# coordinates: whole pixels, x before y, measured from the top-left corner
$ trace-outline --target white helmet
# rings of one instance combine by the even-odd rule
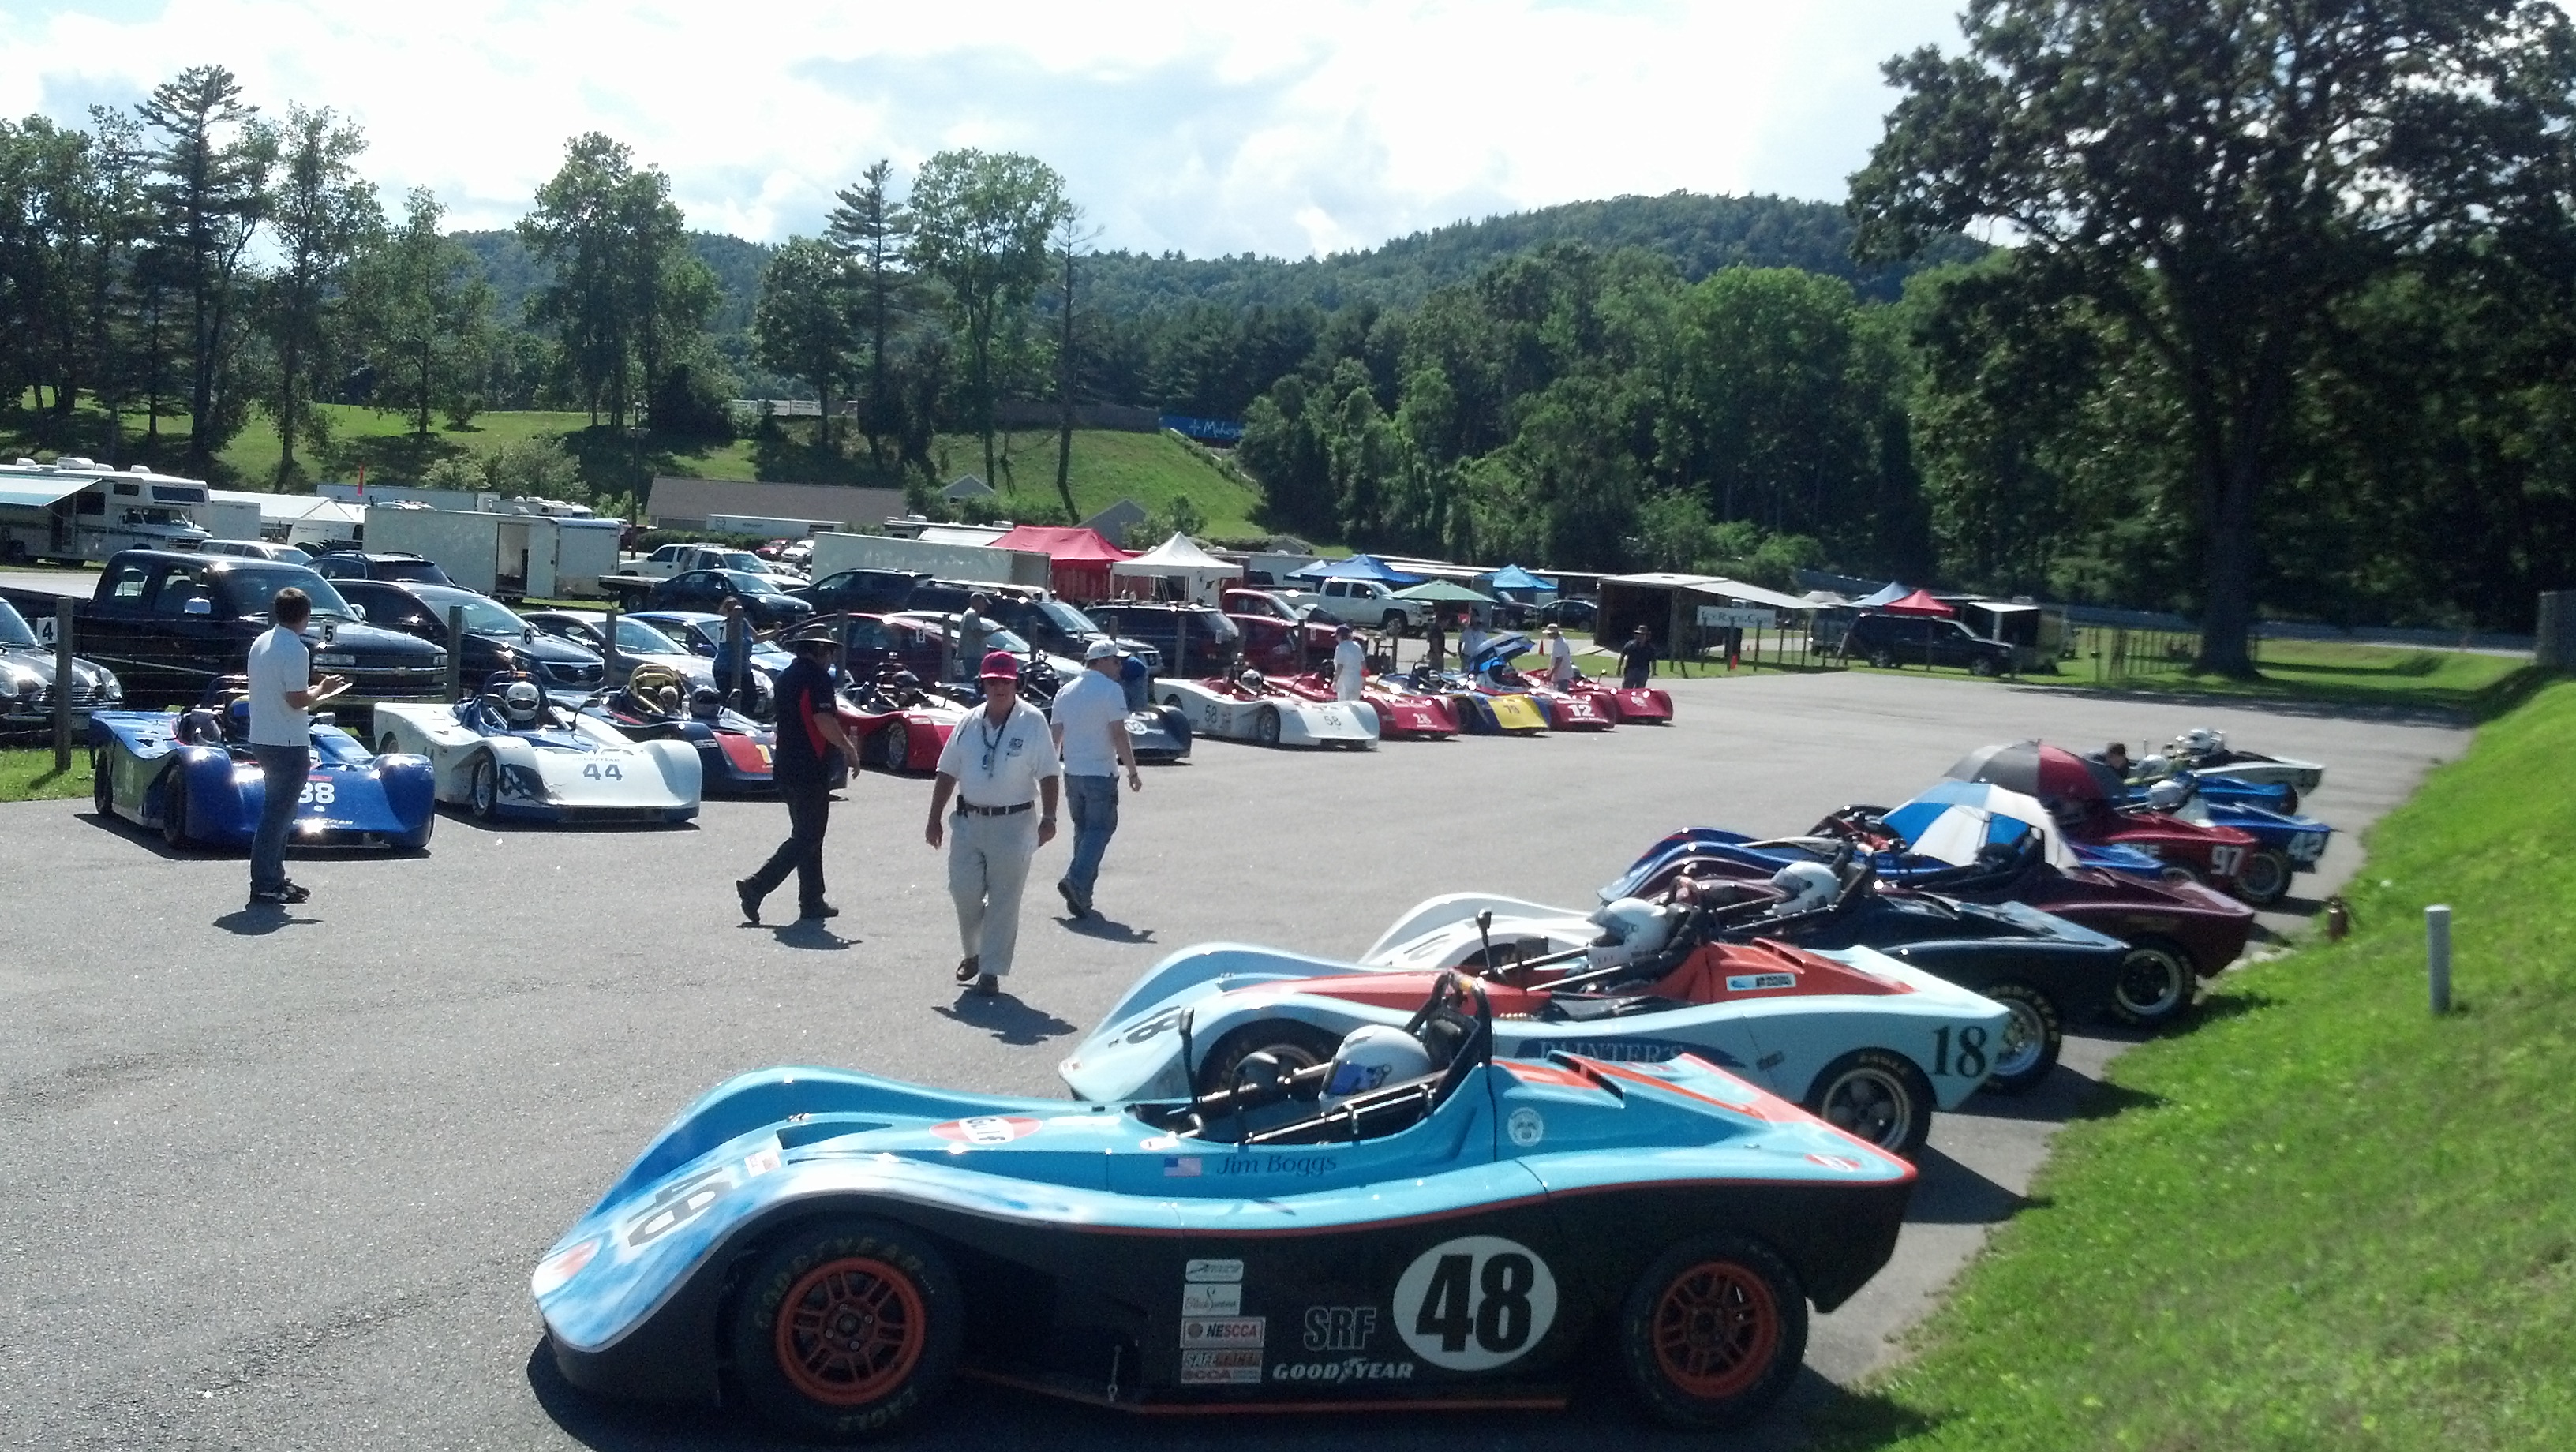
[[[1351,1097],[1429,1074],[1433,1068],[1428,1052],[1412,1035],[1392,1026],[1367,1025],[1346,1034],[1335,1054],[1331,1070],[1321,1095],[1321,1103],[1328,1107]]]
[[[1237,678],[1238,684],[1248,691],[1260,692],[1266,684],[1266,678],[1259,670],[1246,669]]]
[[[2224,748],[2225,739],[2222,733],[2208,727],[2194,727],[2178,739],[2185,755],[2196,757],[2204,756]]]
[[[535,685],[526,681],[517,681],[507,686],[502,697],[504,713],[510,722],[516,725],[527,725],[536,722],[543,707],[543,697]]]
[[[1645,956],[1660,951],[1670,939],[1677,912],[1644,899],[1623,897],[1606,904],[1591,915],[1591,921],[1603,928],[1606,937],[1635,956]]]
[[[2147,804],[2151,809],[2161,812],[2171,812],[2179,810],[2189,798],[2189,790],[2181,781],[2163,780],[2155,783],[2148,791]]]
[[[1784,894],[1777,912],[1785,915],[1815,910],[1830,904],[1841,884],[1835,873],[1823,864],[1800,862],[1783,867],[1770,881],[1770,885]]]
[[[2140,780],[2154,781],[2169,776],[2174,768],[2170,758],[2162,754],[2150,754],[2135,763],[2133,775]]]

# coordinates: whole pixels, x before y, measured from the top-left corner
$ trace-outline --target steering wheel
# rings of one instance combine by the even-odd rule
[[[1409,1035],[1419,1039],[1424,1028],[1445,1010],[1463,1013],[1463,1004],[1466,992],[1464,975],[1454,970],[1444,970],[1435,980],[1429,997],[1421,1008],[1406,1023],[1404,1031]]]
[[[1883,822],[1884,809],[1873,805],[1855,804],[1846,806],[1822,818],[1808,835],[1838,837],[1865,847],[1872,852],[1898,850],[1903,844],[1901,838],[1886,828]]]

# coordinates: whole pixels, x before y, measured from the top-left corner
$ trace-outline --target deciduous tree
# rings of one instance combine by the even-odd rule
[[[988,479],[1000,477],[994,447],[994,360],[996,339],[1005,315],[1025,306],[1045,276],[1048,236],[1066,201],[1062,177],[1036,158],[1016,153],[990,153],[968,148],[935,153],[916,175],[909,200],[915,223],[909,254],[916,265],[942,283],[968,351],[969,377]]]

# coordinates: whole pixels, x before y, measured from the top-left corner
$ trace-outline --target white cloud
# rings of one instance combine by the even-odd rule
[[[85,0],[9,0],[19,19],[0,33],[0,114],[46,113],[73,122],[95,101],[125,105],[190,64],[229,65],[264,109],[327,105],[362,122],[373,144],[365,167],[391,197],[416,184],[435,189],[456,225],[501,225],[517,217],[576,132],[605,130],[669,173],[693,224],[771,240],[816,228],[836,189],[879,155],[907,169],[940,147],[969,145],[1030,151],[1063,171],[1113,247],[1294,254],[1361,246],[1468,216],[1627,192],[1770,190],[1830,200],[1864,158],[1889,98],[1874,69],[1888,54],[1952,37],[1955,0],[1552,4],[1537,0],[1095,5],[964,3],[924,6],[804,0],[732,7],[668,0],[612,5],[499,0]]]

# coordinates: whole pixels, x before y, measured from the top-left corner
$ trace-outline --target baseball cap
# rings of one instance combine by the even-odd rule
[[[992,651],[983,656],[979,675],[983,679],[1007,679],[1015,682],[1019,680],[1021,672],[1019,660],[1007,651]]]
[[[1122,652],[1115,641],[1104,637],[1091,641],[1086,648],[1083,659],[1087,663],[1118,657]]]

